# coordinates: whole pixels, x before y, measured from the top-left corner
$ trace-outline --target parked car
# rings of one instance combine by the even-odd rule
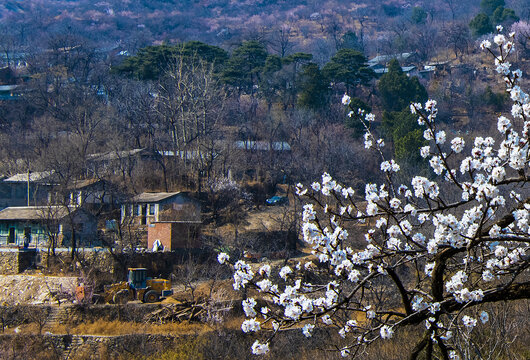
[[[287,196],[274,196],[266,200],[266,204],[270,206],[277,205],[287,204],[288,200]]]

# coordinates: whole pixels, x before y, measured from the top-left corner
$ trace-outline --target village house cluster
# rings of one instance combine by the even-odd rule
[[[139,243],[145,248],[152,249],[154,242],[158,244],[157,249],[170,251],[179,248],[200,248],[199,235],[201,220],[201,203],[187,192],[145,192],[130,198],[118,191],[116,186],[107,180],[98,179],[74,180],[64,189],[60,188],[59,180],[53,171],[20,173],[0,180],[0,245],[5,246],[29,248],[47,247],[52,240],[58,248],[71,246],[71,238],[75,235],[78,246],[85,247],[105,246],[102,237],[106,234],[119,231],[119,227],[127,224],[129,230],[132,228],[143,236]]]

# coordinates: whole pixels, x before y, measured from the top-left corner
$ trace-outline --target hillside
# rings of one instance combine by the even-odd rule
[[[251,0],[245,1],[192,1],[161,0],[125,1],[110,0],[97,2],[86,0],[71,1],[63,0],[8,0],[0,4],[0,17],[6,26],[16,26],[21,36],[34,37],[35,33],[72,32],[107,46],[121,45],[133,52],[139,47],[154,43],[198,40],[217,45],[229,46],[242,40],[250,38],[266,40],[272,46],[281,46],[276,43],[288,40],[300,50],[306,48],[313,38],[333,39],[339,29],[359,30],[362,22],[368,35],[383,30],[387,21],[374,21],[385,17],[392,21],[403,16],[406,20],[410,15],[412,3],[401,1],[308,1],[304,0],[282,1]],[[437,18],[449,18],[449,8],[444,2],[427,6]],[[458,16],[465,18],[474,11],[474,2],[469,1],[460,5]]]

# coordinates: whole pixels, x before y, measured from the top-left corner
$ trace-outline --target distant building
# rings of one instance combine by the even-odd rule
[[[123,204],[121,208],[121,214],[122,222],[128,218],[138,225],[148,225],[154,222],[163,221],[201,221],[201,207],[200,202],[190,197],[188,193],[182,192],[158,192],[152,193],[146,192],[133,197],[127,204]]]
[[[367,63],[370,68],[374,68],[378,65],[383,65],[385,68],[389,64],[391,60],[396,59],[402,66],[407,65],[419,64],[420,60],[418,54],[414,52],[404,52],[406,53],[401,53],[385,55],[379,55],[373,58],[368,60]]]
[[[0,100],[18,100],[20,99],[22,95],[21,88],[19,85],[0,85]]]
[[[97,221],[95,217],[83,209],[73,208],[67,208],[63,206],[30,206],[28,207],[9,207],[0,211],[0,245],[10,245],[29,246],[33,247],[39,244],[43,245],[47,244],[50,238],[54,237],[58,245],[69,245],[74,231],[78,245],[91,245],[97,242]]]
[[[239,150],[252,151],[292,151],[290,146],[287,142],[273,141],[275,142],[261,141],[255,141],[248,140],[244,141],[234,141],[234,147]]]
[[[126,150],[112,151],[101,153],[97,153],[88,155],[87,164],[87,169],[88,173],[95,176],[119,174],[124,172],[131,175],[139,168],[157,163],[157,162],[162,156],[159,152],[143,148]]]
[[[430,79],[433,76],[443,76],[451,73],[452,59],[448,61],[432,62],[428,63],[424,66],[423,70],[420,70],[420,74],[422,78]]]
[[[3,208],[11,206],[27,206],[28,204],[32,206],[43,205],[47,204],[49,191],[53,186],[53,171],[46,171],[44,172],[29,172],[16,174],[0,181],[0,208]]]
[[[72,182],[68,187],[70,205],[81,206],[88,206],[90,207],[102,205],[111,205],[119,203],[123,196],[117,189],[115,185],[105,180],[92,178],[94,179],[77,180]]]
[[[25,68],[28,66],[27,61],[28,54],[24,52],[9,52],[7,53],[4,52],[0,53],[0,65],[4,66],[8,66],[16,68],[16,69]]]
[[[419,73],[416,67],[417,66],[402,66],[401,68],[403,72],[404,73],[408,76],[417,76]],[[378,68],[374,69],[376,76],[380,76],[386,73],[388,73],[388,68],[386,67],[380,67],[382,68]]]

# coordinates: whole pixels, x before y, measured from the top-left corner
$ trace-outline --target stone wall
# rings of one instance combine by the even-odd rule
[[[7,359],[78,359],[82,360],[95,359],[121,359],[142,358],[156,353],[161,350],[171,348],[175,343],[176,337],[168,335],[135,334],[111,336],[91,335],[57,335],[53,334],[37,335],[28,335],[0,335],[0,357]]]
[[[37,259],[37,252],[33,249],[18,249],[14,248],[12,249],[1,249],[4,251],[0,251],[0,274],[17,274],[35,266]]]
[[[0,326],[8,327],[12,328],[24,324],[39,321],[43,323],[49,323],[66,324],[74,326],[84,323],[95,322],[99,320],[144,323],[147,315],[165,307],[176,308],[178,304],[168,304],[156,303],[150,304],[131,303],[123,305],[113,305],[109,304],[93,305],[77,305],[65,304],[60,306],[50,305],[22,305],[0,306]]]
[[[159,303],[147,304],[129,303],[131,304],[119,305],[106,304],[85,306],[81,305],[75,305],[61,306],[55,318],[58,323],[65,324],[76,325],[89,322],[95,322],[99,320],[112,321],[116,321],[144,323],[146,315],[165,307],[176,307],[176,304],[165,304]]]
[[[86,250],[80,249],[78,252],[78,259],[81,265],[89,266],[98,271],[107,273],[114,276],[117,272],[121,274],[119,264],[108,250],[101,248],[87,248]],[[39,265],[43,267],[51,266],[55,263],[69,264],[71,260],[71,253],[69,249],[56,249],[54,258],[50,252],[50,258],[48,262],[48,253],[46,249],[42,249],[39,253]]]
[[[224,329],[219,331],[215,330],[193,334],[172,335],[152,334],[136,334],[109,336],[95,335],[46,334],[42,335],[0,335],[0,359],[33,359],[56,360],[68,359],[75,360],[122,360],[156,358],[193,359],[253,359],[250,349],[255,338],[244,334],[240,329]],[[284,331],[275,340],[267,359],[281,359],[322,358],[324,354],[322,349],[329,347],[330,334],[326,331],[315,329],[310,340],[306,339],[299,328]],[[163,355],[167,350],[172,353]]]
[[[121,253],[113,255],[107,250],[101,248],[96,250],[90,249],[79,252],[79,263],[84,267],[89,268],[97,274],[99,281],[108,282],[125,281],[129,267],[143,267],[148,269],[148,277],[154,277],[169,278],[175,271],[177,266],[191,260],[197,263],[203,263],[209,260],[213,255],[200,249],[179,249],[175,251],[167,252],[161,252]],[[65,249],[60,251],[56,251],[56,258],[50,256],[50,261],[48,264],[48,256],[45,250],[40,251],[38,265],[43,267],[52,266],[55,264],[66,268],[71,262],[71,253]]]

